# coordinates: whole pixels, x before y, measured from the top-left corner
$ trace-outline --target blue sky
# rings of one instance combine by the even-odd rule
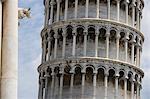
[[[40,63],[41,59],[41,44],[40,31],[42,30],[44,21],[44,13],[43,0],[19,0],[19,7],[26,8],[31,8],[31,16],[33,16],[29,19],[20,20],[19,35],[19,87],[18,85],[19,90],[18,99],[37,99],[38,93],[38,77],[37,68]],[[149,99],[150,95],[150,65],[150,43],[149,45],[150,39],[150,0],[145,0],[145,7],[143,12],[142,29],[143,34],[144,32],[145,38],[145,42],[143,47],[142,64],[142,69],[143,69],[145,73],[145,78],[144,76],[143,82],[142,99]]]

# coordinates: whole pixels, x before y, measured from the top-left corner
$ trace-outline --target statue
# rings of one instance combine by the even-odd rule
[[[18,19],[30,18],[30,13],[31,15],[30,10],[32,9],[28,8],[29,9],[22,8],[18,8]]]

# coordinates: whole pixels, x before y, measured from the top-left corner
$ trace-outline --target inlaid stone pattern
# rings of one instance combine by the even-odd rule
[[[144,73],[141,68],[141,61],[142,47],[144,40],[144,35],[140,31],[142,15],[142,11],[144,6],[144,0],[44,0],[45,12],[45,18],[44,27],[41,32],[42,44],[42,57],[41,64],[38,68],[39,76],[39,95],[38,99],[140,99],[140,92],[142,88],[142,78],[144,77]]]

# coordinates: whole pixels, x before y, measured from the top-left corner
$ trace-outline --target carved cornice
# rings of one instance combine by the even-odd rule
[[[53,68],[59,66],[59,67],[63,66],[67,64],[75,64],[71,66],[74,66],[76,64],[80,64],[82,66],[92,65],[96,68],[98,69],[99,66],[103,66],[107,68],[108,69],[113,67],[117,69],[123,69],[127,71],[133,71],[133,70],[137,73],[141,75],[142,78],[144,75],[144,74],[143,70],[134,65],[121,61],[111,59],[101,58],[94,58],[88,57],[85,57],[81,58],[75,58],[63,59],[59,59],[51,61],[49,61],[40,65],[38,68],[38,71],[45,70],[46,67],[49,66]]]
[[[112,27],[114,27],[118,29],[118,28],[124,30],[126,30],[130,32],[135,33],[140,36],[141,36],[142,40],[143,41],[144,41],[144,37],[143,33],[136,29],[125,24],[116,22],[117,21],[112,21],[104,19],[100,19],[91,18],[87,19],[76,19],[78,20],[73,19],[66,21],[62,21],[56,22],[48,26],[43,29],[44,30],[48,28],[52,28],[50,27],[54,28],[56,27],[63,28],[65,24],[65,26],[69,25],[73,25],[75,24],[76,26],[80,25],[85,26],[85,24],[88,25],[93,25],[97,26],[99,25],[100,27],[104,26],[107,30],[107,27],[108,25]],[[45,34],[44,32],[40,34],[42,35],[41,36]]]

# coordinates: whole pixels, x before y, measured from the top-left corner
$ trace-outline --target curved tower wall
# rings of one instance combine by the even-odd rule
[[[144,4],[142,0],[55,0],[44,0],[45,10],[45,26],[41,33],[42,41],[42,64],[38,67],[39,75],[39,99],[99,99],[101,96],[101,99],[140,99],[140,94],[142,79],[145,73],[141,70],[140,63],[140,59],[142,51],[142,46],[144,41],[144,37],[140,30],[140,26],[142,15],[142,11]]]

